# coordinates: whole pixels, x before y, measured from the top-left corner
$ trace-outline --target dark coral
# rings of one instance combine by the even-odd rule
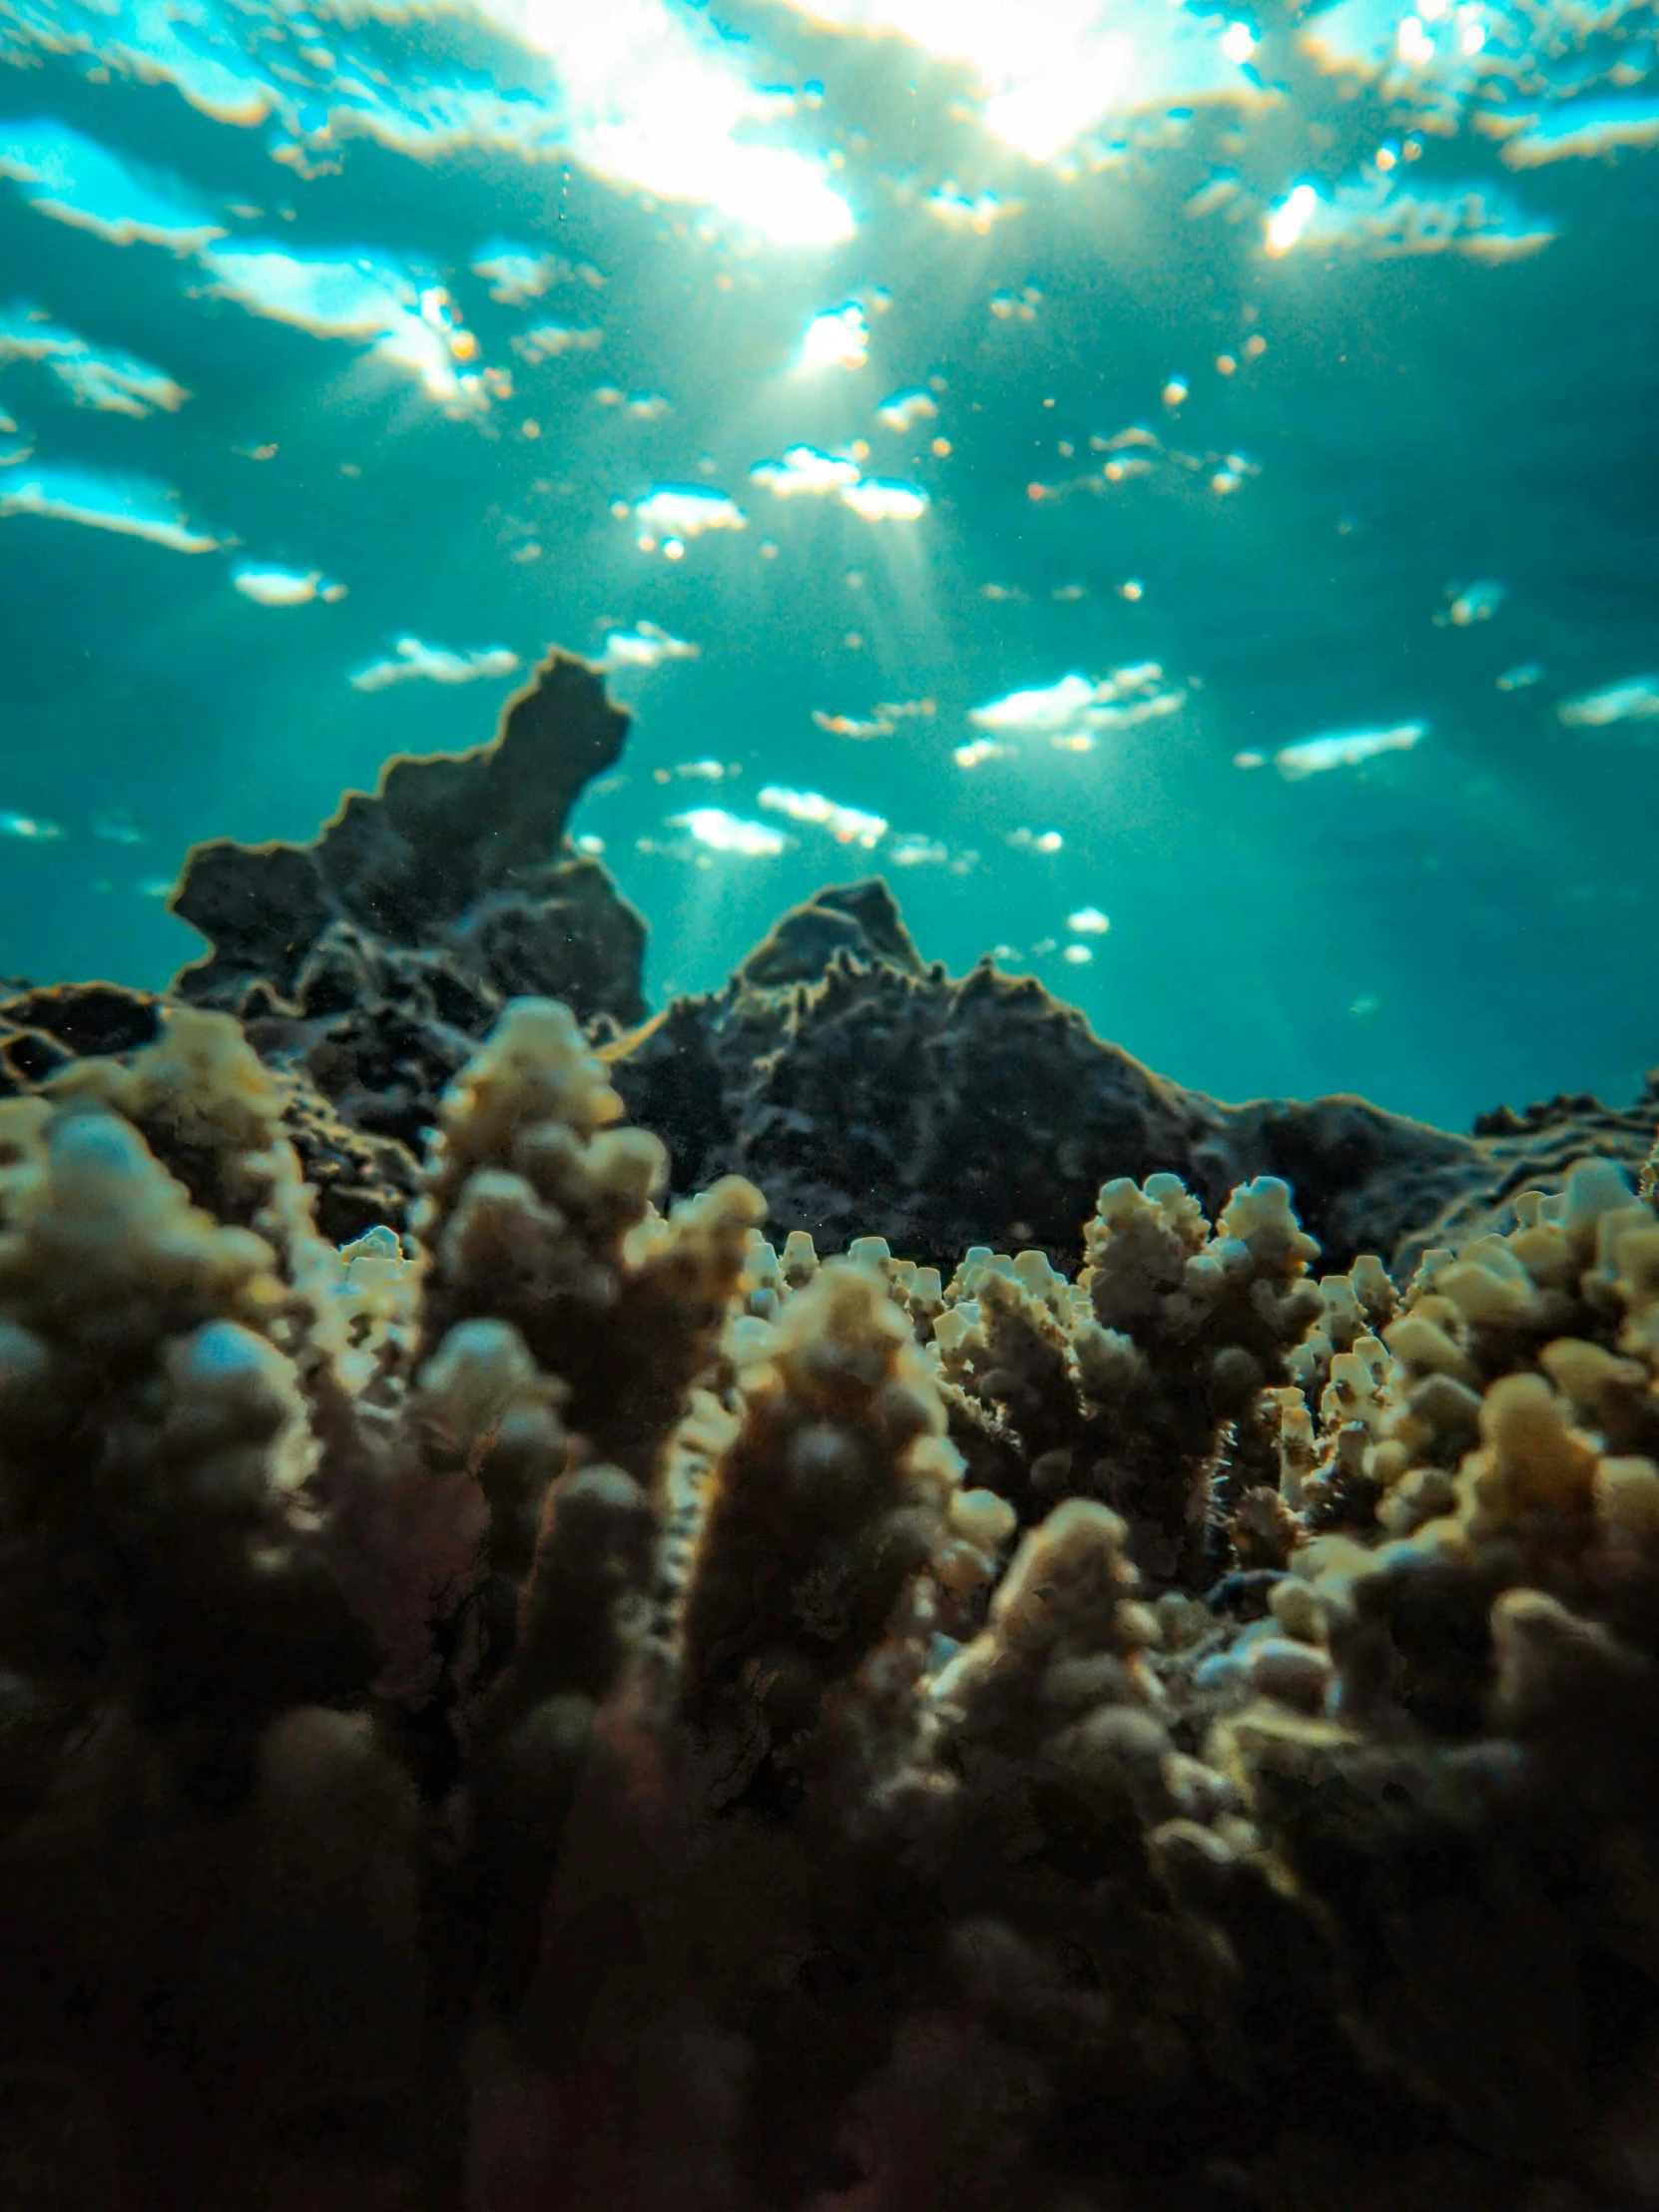
[[[464,754],[393,758],[373,794],[352,793],[311,843],[247,846],[220,839],[193,849],[172,900],[173,909],[207,936],[214,949],[175,978],[179,996],[239,1014],[265,1053],[302,1066],[349,1122],[418,1150],[442,1090],[512,996],[557,995],[586,1019],[602,1013],[633,1023],[646,1011],[639,987],[645,927],[599,864],[578,854],[564,830],[582,787],[619,757],[628,726],[587,663],[555,652],[506,706],[492,742]]]
[[[767,1191],[774,1223],[838,1248],[856,1233],[884,1235],[894,1248],[946,1267],[973,1244],[1040,1246],[1070,1266],[1078,1259],[1077,1231],[1102,1180],[1175,1171],[1214,1209],[1239,1183],[1270,1174],[1293,1185],[1301,1217],[1335,1268],[1370,1250],[1408,1273],[1423,1245],[1505,1224],[1517,1189],[1556,1186],[1572,1160],[1595,1153],[1633,1166],[1647,1152],[1659,1102],[1651,1093],[1623,1113],[1580,1099],[1524,1117],[1489,1117],[1487,1133],[1465,1138],[1347,1096],[1228,1105],[1156,1075],[1030,978],[1008,978],[986,961],[960,979],[921,961],[881,882],[827,888],[779,923],[720,993],[677,1001],[615,1075],[632,1109],[670,1144],[675,1188],[695,1188],[721,1172],[743,1172]]]

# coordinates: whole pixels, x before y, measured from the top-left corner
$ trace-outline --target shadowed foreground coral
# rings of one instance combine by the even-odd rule
[[[1172,1174],[1104,1183],[1073,1281],[1038,1252],[971,1251],[948,1282],[869,1237],[822,1265],[805,1234],[766,1244],[761,1194],[736,1176],[661,1214],[667,1165],[561,1003],[517,998],[446,1094],[410,1232],[321,1239],[275,1078],[225,1013],[175,1008],[152,1043],[70,1062],[0,1112],[0,2205],[80,2212],[1224,2212],[1224,2207],[1607,2212],[1659,2198],[1659,1219],[1604,1159],[1397,1288],[1375,1257],[1323,1279],[1284,1182],[1243,1184],[1212,1221]]]

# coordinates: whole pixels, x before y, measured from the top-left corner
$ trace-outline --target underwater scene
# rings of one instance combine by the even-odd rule
[[[302,7],[224,0],[6,0],[0,7],[0,612],[7,674],[0,776],[0,915],[11,971],[159,985],[194,946],[165,903],[187,845],[209,835],[303,835],[392,752],[458,746],[551,641],[598,660],[639,719],[626,762],[585,798],[574,830],[651,921],[651,999],[720,983],[774,914],[837,873],[884,873],[927,956],[1035,974],[1153,1066],[1224,1097],[1351,1090],[1447,1125],[1571,1089],[1627,1100],[1658,1053],[1645,998],[1659,674],[1651,472],[1659,111],[1651,8],[1373,1],[1221,12],[1159,0],[786,0],[714,10],[682,0]]]
[[[0,2212],[1659,2212],[1659,17],[1645,0],[0,0]]]

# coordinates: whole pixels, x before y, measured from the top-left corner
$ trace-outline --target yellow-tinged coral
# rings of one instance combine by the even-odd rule
[[[765,1766],[788,1765],[815,1728],[828,1688],[854,1669],[877,1639],[907,1578],[925,1568],[950,1541],[949,1509],[961,1463],[945,1437],[946,1413],[907,1322],[872,1271],[843,1262],[827,1264],[784,1310],[770,1363],[746,1382],[741,1427],[709,1473],[702,1523],[689,1573],[682,1625],[683,1702],[692,1724],[720,1745],[729,1763],[720,1786],[735,1795]]]
[[[487,1044],[469,1063],[444,1101],[441,1132],[428,1185],[427,1231],[453,1209],[469,1177],[483,1168],[509,1168],[522,1138],[545,1125],[563,1128],[582,1144],[623,1117],[623,1105],[567,1007],[551,1000],[512,1000]]]
[[[428,1343],[452,1324],[478,1314],[513,1322],[540,1371],[559,1378],[567,1392],[567,1419],[595,1455],[616,1459],[649,1484],[691,1389],[713,1358],[747,1263],[750,1233],[764,1216],[764,1202],[742,1178],[730,1177],[661,1219],[652,1203],[667,1173],[662,1148],[646,1131],[613,1127],[622,1105],[568,1009],[554,1002],[518,999],[444,1102],[443,1127],[415,1226],[433,1254],[425,1304]]]
[[[1159,2212],[1173,2204],[1343,2205],[1410,2212],[1430,2179],[1478,2212],[1511,2212],[1517,2172],[1552,2172],[1589,2212],[1643,2200],[1641,2117],[1659,2034],[1659,1225],[1604,1162],[1575,1171],[1559,1201],[1519,1201],[1515,1231],[1428,1255],[1401,1296],[1373,1259],[1317,1283],[1286,1185],[1244,1185],[1212,1224],[1173,1176],[1105,1184],[1075,1283],[1042,1252],[970,1251],[949,1281],[866,1238],[840,1260],[763,1241],[761,1195],[735,1177],[661,1214],[662,1149],[619,1121],[607,1073],[562,1007],[518,1001],[448,1097],[417,1234],[322,1247],[271,1082],[214,1016],[0,1109],[0,2058],[37,2047],[113,2103],[99,2153],[165,2212],[209,2201],[321,2203],[325,2141],[390,2203],[628,2205],[633,2212],[822,2212],[829,2205]],[[140,2098],[124,2090],[133,2019],[158,2022]]]
[[[216,1221],[158,1162],[130,1122],[84,1102],[52,1112],[32,1103],[2,1110],[9,1161],[0,1184],[0,1479],[9,1537],[0,1633],[20,1668],[76,1682],[88,1696],[122,1695],[173,1721],[205,1707],[262,1715],[313,1686],[340,1686],[360,1679],[352,1629],[326,1570],[321,1500],[311,1491],[317,1456],[300,1370],[273,1338],[290,1303],[272,1246],[249,1229]]]
[[[1062,1503],[1023,1539],[996,1591],[985,1630],[950,1662],[933,1684],[933,1700],[942,1718],[940,1752],[946,1763],[978,1764],[990,1750],[1004,1762],[1024,1762],[1043,1749],[1084,1779],[1097,1780],[1126,1761],[1158,1767],[1170,1745],[1154,1713],[1158,1686],[1145,1667],[1143,1653],[1159,1639],[1155,1615],[1134,1598],[1138,1578],[1124,1551],[1126,1528],[1118,1516],[1093,1500],[1073,1498]]]
[[[1374,1974],[1385,1944],[1412,1978],[1356,2023],[1368,2049],[1452,2113],[1459,2129],[1525,2158],[1548,2131],[1581,2124],[1584,2088],[1561,2008],[1603,1943],[1630,1957],[1659,1939],[1652,1889],[1617,1878],[1602,1898],[1604,1835],[1650,1829],[1658,1777],[1641,1741],[1659,1714],[1659,1363],[1650,1334],[1659,1228],[1606,1161],[1574,1168],[1559,1200],[1521,1196],[1515,1232],[1426,1256],[1380,1348],[1356,1341],[1364,1370],[1327,1356],[1319,1435],[1282,1392],[1283,1498],[1305,1524],[1290,1577],[1271,1594],[1274,1618],[1309,1651],[1330,1643],[1336,1715],[1296,1714],[1291,1685],[1248,1671],[1273,1700],[1221,1725],[1215,1751],[1241,1779],[1265,1838],[1324,1914],[1352,1971]],[[1422,1946],[1454,1898],[1480,1967],[1436,1978]],[[1499,2027],[1491,1990],[1527,1983]]]
[[[158,1339],[223,1315],[258,1324],[277,1310],[282,1296],[271,1247],[250,1231],[223,1225],[191,1202],[188,1193],[156,1161],[135,1129],[111,1113],[70,1110],[19,1125],[27,1101],[7,1106],[18,1154],[0,1193],[0,1298],[15,1324],[43,1321],[78,1349],[106,1355],[147,1351]]]
[[[1000,1466],[1024,1519],[1060,1497],[1093,1496],[1124,1515],[1132,1554],[1155,1577],[1200,1580],[1214,1567],[1218,1512],[1248,1491],[1271,1491],[1285,1416],[1263,1393],[1285,1382],[1296,1347],[1321,1309],[1320,1293],[1306,1272],[1318,1246],[1299,1229],[1286,1185],[1268,1177],[1236,1190],[1214,1229],[1180,1180],[1168,1175],[1107,1184],[1084,1234],[1085,1266],[1073,1285],[1040,1253],[968,1253],[926,1324],[954,1411],[953,1433],[971,1458]],[[1269,1493],[1234,1527],[1246,1550],[1277,1561],[1291,1538]]]
[[[235,1177],[251,1155],[261,1154],[281,1137],[282,1094],[278,1081],[247,1044],[239,1023],[230,1016],[188,1007],[169,1008],[159,1037],[127,1063],[94,1058],[73,1062],[50,1080],[50,1096],[67,1104],[97,1104],[122,1114],[142,1128],[154,1129],[182,1159],[194,1156]]]
[[[1323,1435],[1313,1468],[1301,1463],[1281,1480],[1287,1500],[1321,1526],[1369,1527],[1442,1546],[1451,1537],[1478,1547],[1499,1541],[1571,1550],[1568,1529],[1591,1518],[1597,1454],[1644,1456],[1659,1447],[1659,1398],[1652,1360],[1640,1357],[1653,1300],[1642,1273],[1649,1246],[1659,1256],[1659,1229],[1611,1164],[1597,1159],[1574,1169],[1559,1200],[1523,1196],[1516,1206],[1520,1226],[1507,1237],[1483,1236],[1457,1253],[1429,1253],[1382,1344],[1358,1342],[1366,1364],[1343,1377],[1339,1354],[1320,1404]]]

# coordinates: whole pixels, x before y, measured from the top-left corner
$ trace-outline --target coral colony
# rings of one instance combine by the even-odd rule
[[[1564,1098],[1456,1137],[1346,1099],[1227,1107],[1152,1076],[1031,982],[926,966],[879,881],[840,885],[784,918],[723,991],[644,1020],[641,921],[563,833],[572,801],[625,740],[595,671],[554,655],[476,754],[398,761],[309,844],[199,848],[174,895],[213,947],[160,998],[99,985],[14,989],[0,1014],[0,1478],[3,1482],[0,2202],[57,2212],[1229,2212],[1229,2208],[1612,2212],[1659,2196],[1659,1224],[1644,1163],[1657,1110]]]

